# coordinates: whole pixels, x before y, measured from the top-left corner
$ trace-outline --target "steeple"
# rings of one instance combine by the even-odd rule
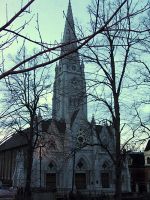
[[[87,106],[86,87],[84,71],[84,65],[83,60],[81,63],[78,51],[76,51],[77,45],[77,41],[76,43],[77,38],[75,33],[75,29],[73,16],[71,2],[69,1],[64,31],[62,43],[63,41],[64,45],[61,49],[61,54],[65,54],[66,53],[71,51],[69,50],[76,50],[73,53],[68,55],[60,60],[55,69],[55,77],[53,95],[53,102],[52,117],[57,120],[61,120],[62,119],[66,121],[67,123],[71,123],[71,120],[75,113],[78,113],[76,117],[80,120],[81,119],[87,119]]]
[[[76,50],[77,48],[77,38],[76,36],[74,22],[72,8],[70,0],[69,2],[67,12],[66,18],[64,31],[63,36],[62,42],[65,46],[64,45],[61,49],[61,55],[62,55],[73,50]],[[69,55],[60,61],[60,63],[63,67],[63,65],[67,65],[69,61],[70,62],[73,64],[78,64],[76,63],[80,64],[79,55],[77,51],[75,51],[75,52]]]
[[[73,16],[71,4],[70,0],[69,1],[68,8],[67,12],[65,25],[63,37],[63,41],[61,42],[65,43],[69,43],[77,40],[77,38],[75,33],[75,29]],[[68,45],[64,48],[61,49],[63,50],[69,50],[73,48],[77,48],[77,44],[76,42],[73,44]]]

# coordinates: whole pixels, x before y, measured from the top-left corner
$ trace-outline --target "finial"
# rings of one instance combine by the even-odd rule
[[[39,108],[38,117],[41,117],[41,112]]]
[[[38,115],[37,119],[38,117],[38,121],[41,121],[42,119],[42,117],[40,109],[39,110]]]
[[[67,15],[65,15],[66,19],[64,32],[63,37],[63,42],[65,43],[76,40],[75,31],[74,22],[72,10],[71,3],[71,1],[69,0],[67,12]]]
[[[95,125],[96,124],[94,114],[92,115],[91,124]]]
[[[82,58],[81,63],[81,65],[84,69],[84,62]]]
[[[69,9],[69,6],[72,10],[71,5],[71,0],[69,0],[68,7]]]

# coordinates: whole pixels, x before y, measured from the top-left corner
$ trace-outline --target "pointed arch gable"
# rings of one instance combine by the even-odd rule
[[[101,166],[101,170],[102,168],[103,170],[112,168],[112,164],[113,165],[111,160],[107,159],[106,159],[102,162]]]
[[[81,169],[86,170],[90,169],[90,166],[89,161],[85,155],[83,155],[79,157],[76,163],[76,169],[80,169],[81,171]]]
[[[50,159],[48,163],[47,162],[46,171],[48,172],[55,171],[56,172],[58,167],[57,163],[54,159]]]
[[[48,131],[51,135],[54,135],[59,134],[59,131],[57,126],[55,120],[52,120],[49,126]]]
[[[113,164],[111,160],[109,159],[104,159],[102,163],[101,163],[100,178],[100,183],[103,189],[104,188],[110,188],[112,181],[112,172]]]

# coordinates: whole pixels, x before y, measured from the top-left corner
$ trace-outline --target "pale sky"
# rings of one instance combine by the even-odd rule
[[[36,15],[38,12],[39,18],[39,23],[40,27],[43,37],[43,39],[47,41],[47,42],[51,41],[52,42],[56,40],[59,40],[63,31],[64,26],[65,18],[63,15],[63,10],[66,14],[67,10],[68,2],[70,0],[35,0],[35,1],[30,7],[30,9],[34,15],[34,19],[36,19]],[[16,13],[19,9],[21,5],[22,0],[0,0],[0,26],[6,22],[8,15],[8,19]],[[79,23],[84,24],[88,22],[87,6],[90,1],[91,3],[91,0],[71,0],[72,8],[75,21],[77,19]],[[28,31],[28,35],[34,34],[36,23],[31,23],[32,25],[33,26],[29,25],[30,27],[30,34]],[[16,21],[18,22],[17,25],[21,22],[22,23],[24,19],[29,19],[26,14],[25,16]],[[24,4],[29,1],[27,1],[23,0]],[[6,14],[6,9],[7,11],[7,17]],[[31,15],[27,15],[29,16],[31,17]],[[34,21],[33,19],[32,22]]]
[[[38,12],[39,20],[39,24],[42,37],[43,41],[49,43],[53,43],[56,41],[60,42],[63,32],[64,28],[65,18],[63,12],[63,10],[66,14],[69,0],[35,0],[35,1],[30,7],[31,14],[25,13],[24,16],[20,17],[13,25],[13,29],[14,29],[26,21],[30,20],[33,15],[33,18],[29,24],[24,31],[20,32],[24,35],[30,37],[35,40],[38,39],[38,35],[36,29],[36,25],[37,27],[36,20],[37,14]],[[0,0],[0,27],[4,24],[6,23],[7,19],[9,20],[21,7],[21,3],[22,1],[24,6],[27,1],[29,0]],[[89,16],[87,12],[87,7],[91,0],[71,0],[72,7],[74,19],[76,24],[76,21],[85,28],[86,26],[88,27],[89,20]],[[20,46],[20,42],[16,41],[6,52],[6,54],[8,54],[15,55]],[[94,113],[95,113],[97,109],[97,105],[93,105],[92,110],[90,114],[90,119],[93,112]],[[142,108],[145,113],[149,112],[150,109],[147,105]],[[28,50],[30,53],[30,51],[35,45],[28,44]],[[7,55],[5,55],[6,57],[7,59]]]
[[[31,8],[26,10],[31,12],[30,14],[26,13],[15,21],[12,26],[12,30],[21,26],[24,22],[29,20],[33,17],[31,21],[21,33],[23,35],[35,40],[39,41],[39,37],[38,33],[36,29],[37,25],[36,21],[37,17],[37,12],[38,14],[40,32],[42,36],[43,42],[51,43],[60,42],[63,34],[64,28],[65,19],[64,12],[66,15],[69,0],[36,0],[30,7]],[[0,27],[6,23],[11,17],[15,15],[16,12],[20,10],[21,6],[26,4],[29,0],[0,0]],[[72,7],[74,18],[75,24],[77,21],[82,25],[87,25],[89,15],[87,13],[87,5],[92,0],[71,0]],[[23,40],[19,39],[12,44],[8,49],[5,49],[5,68],[10,67],[12,62],[7,58],[10,53],[12,57],[16,55],[18,51],[22,44]],[[32,53],[32,49],[40,46],[30,43],[26,42],[26,47],[28,50],[29,55],[31,50]]]
[[[26,13],[15,21],[11,27],[13,31],[14,30],[19,27],[22,26],[25,21],[28,22],[32,17],[32,19],[25,29],[21,31],[21,34],[30,38],[37,41],[40,41],[38,31],[36,30],[37,24],[36,22],[37,18],[37,14],[38,14],[40,33],[41,33],[43,42],[45,42],[49,44],[54,44],[52,43],[60,42],[63,34],[65,20],[64,11],[66,15],[69,0],[35,0],[35,2],[29,7],[31,8],[26,10],[31,12],[30,14]],[[29,0],[0,0],[0,27],[7,22],[7,18],[9,20],[21,7],[21,3],[22,1],[24,6],[28,1]],[[75,23],[76,25],[77,20],[79,24],[85,27],[88,26],[89,18],[89,16],[87,12],[87,5],[92,1],[90,0],[71,0],[72,7],[74,18]],[[22,44],[23,40],[18,39],[18,40],[13,43],[8,49],[5,49],[5,56],[7,57],[8,54],[11,54],[11,56],[15,56],[17,53]],[[34,48],[38,48],[39,46],[32,43],[30,43],[26,42],[26,46],[28,49],[28,54]],[[8,64],[7,62],[7,58],[5,59],[6,65],[6,66],[10,66],[10,59]]]

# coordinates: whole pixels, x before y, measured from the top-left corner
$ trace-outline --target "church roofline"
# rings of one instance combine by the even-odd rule
[[[149,140],[146,146],[145,151],[149,151],[150,149],[150,140]]]
[[[134,167],[139,168],[143,168],[145,166],[144,153],[142,152],[130,152],[129,154],[128,152],[128,157],[129,155],[132,160],[132,163],[130,167],[131,168],[133,167],[136,168]]]
[[[18,148],[25,146],[27,146],[28,145],[27,136],[26,134],[29,134],[29,128],[27,128],[20,132],[21,131],[19,131],[15,133],[7,139],[1,144],[0,145],[0,152],[2,151]],[[52,120],[54,119],[50,119],[46,120],[42,120],[41,122],[42,128],[42,132],[44,133],[48,132],[48,129],[51,123],[53,122],[55,123],[57,128],[60,134],[61,133],[65,133],[66,127],[66,123],[62,121]]]

